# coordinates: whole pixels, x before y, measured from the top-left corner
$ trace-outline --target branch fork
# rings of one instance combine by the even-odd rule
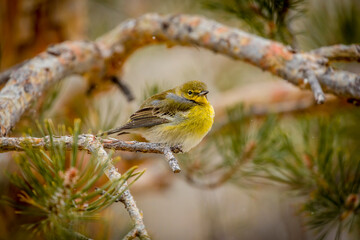
[[[313,70],[309,68],[303,70],[304,74],[304,81],[305,85],[309,84],[313,93],[315,100],[317,103],[318,104],[323,104],[325,101],[325,95],[319,82]]]
[[[178,162],[173,153],[178,153],[182,152],[181,147],[179,146],[174,146],[170,147],[166,145],[158,143],[152,143],[132,141],[121,141],[117,139],[113,138],[109,138],[101,140],[104,147],[110,149],[126,151],[134,152],[151,153],[159,153],[164,155],[167,160],[170,167],[175,174],[181,172],[180,166],[179,166]]]

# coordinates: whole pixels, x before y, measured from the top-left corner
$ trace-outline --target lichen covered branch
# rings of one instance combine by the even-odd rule
[[[127,188],[127,182],[118,190],[119,193],[123,192],[120,197],[120,201],[124,204],[127,211],[131,218],[135,228],[131,231],[133,233],[141,239],[146,240],[150,239],[145,227],[142,214],[137,206],[133,197],[130,192]],[[100,162],[104,163],[108,162],[109,158],[107,153],[98,139],[91,135],[85,135],[85,146],[82,146],[92,153],[95,154]],[[105,171],[106,176],[112,181],[121,178],[121,174],[117,170],[111,163],[107,163],[107,167]]]
[[[134,228],[128,232],[122,239],[123,240],[131,240],[136,238],[138,233],[138,230],[135,228]]]
[[[4,84],[5,83],[9,80],[11,73],[15,71],[17,69],[23,66],[28,61],[24,61],[24,62],[19,63],[11,67],[0,73],[0,85]]]
[[[164,154],[164,155],[167,160],[170,167],[174,173],[179,173],[181,170],[178,163],[177,159],[174,157],[173,153],[179,153],[181,152],[181,148],[179,146],[169,147],[159,143],[151,143],[132,141],[122,141],[112,138],[108,138],[110,139],[103,139],[102,142],[104,147],[106,148],[118,150],[129,151],[133,152],[154,153],[159,153]]]
[[[48,87],[67,76],[74,74],[82,74],[86,72],[96,74],[99,70],[103,69],[103,59],[100,52],[94,43],[82,41],[76,41],[72,42],[65,42],[51,47],[46,51],[40,54],[27,62],[21,67],[12,73],[7,83],[0,92],[0,136],[5,136],[20,118],[25,111],[29,107],[31,102],[43,94],[44,90]]]
[[[311,69],[306,69],[304,74],[306,75],[305,81],[308,81],[312,90],[315,99],[318,104],[321,104],[325,102],[325,95],[321,87],[319,82],[314,73]]]
[[[125,151],[135,152],[150,153],[156,153],[163,154],[167,160],[173,172],[176,173],[180,172],[181,170],[176,159],[173,154],[181,152],[180,147],[168,147],[158,143],[151,143],[132,141],[123,141],[112,138],[108,139],[99,139],[101,142],[103,148],[110,149]],[[71,150],[73,145],[73,136],[63,136],[57,137],[53,136],[52,141],[51,141],[49,136],[46,136],[42,138],[28,137],[10,138],[4,137],[0,137],[0,152],[13,151],[22,151],[24,145],[29,144],[33,147],[41,147],[46,149],[50,148],[51,142],[55,145],[62,145],[69,150]],[[90,138],[95,138],[95,136],[88,134],[83,134],[78,136],[78,148],[84,150],[88,150],[85,146],[85,142]]]
[[[344,71],[334,71],[328,64],[328,59],[318,55],[310,53],[295,52],[281,43],[262,38],[242,31],[238,29],[229,27],[203,17],[184,15],[182,14],[161,16],[157,14],[147,14],[136,19],[129,20],[120,25],[112,31],[100,38],[98,42],[100,48],[109,50],[106,55],[109,62],[111,63],[106,66],[114,66],[128,57],[135,50],[145,45],[154,44],[165,43],[171,46],[175,45],[192,46],[199,46],[230,57],[248,62],[266,71],[268,71],[298,86],[304,86],[304,69],[312,69],[324,91],[348,98],[360,98],[360,76],[356,74]]]
[[[327,46],[312,50],[310,53],[313,54],[321,56],[330,60],[331,61],[355,61],[360,62],[360,46],[359,44],[355,44],[347,45],[339,44],[337,45]]]
[[[165,156],[165,157],[168,161],[169,166],[170,166],[174,173],[179,173],[181,170],[178,164],[177,160],[174,156],[170,148],[168,147],[164,147],[163,152],[163,153]]]

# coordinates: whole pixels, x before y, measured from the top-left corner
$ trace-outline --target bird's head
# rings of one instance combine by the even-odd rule
[[[185,98],[189,100],[195,101],[197,103],[208,103],[207,98],[206,96],[209,92],[205,83],[198,81],[192,81],[182,84],[184,85],[179,86],[177,90],[177,94],[178,94]]]

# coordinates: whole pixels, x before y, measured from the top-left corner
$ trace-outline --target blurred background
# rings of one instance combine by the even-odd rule
[[[93,85],[81,76],[71,76],[49,89],[22,118],[11,135],[20,136],[25,132],[33,136],[40,136],[34,120],[52,119],[54,125],[63,124],[67,127],[73,126],[74,119],[81,118],[83,133],[95,133],[123,124],[132,112],[136,110],[145,98],[157,92],[171,88],[190,80],[199,80],[207,83],[210,92],[208,96],[215,109],[216,117],[213,129],[207,138],[187,155],[178,155],[184,172],[173,175],[162,155],[118,152],[114,155],[121,158],[116,165],[121,173],[135,165],[147,171],[130,187],[135,199],[142,212],[147,230],[153,239],[250,239],[254,240],[269,239],[315,239],[322,236],[308,219],[312,208],[307,204],[317,186],[307,174],[307,165],[281,165],[277,161],[293,158],[279,153],[287,147],[277,145],[283,133],[291,140],[299,155],[320,153],[308,149],[306,132],[310,134],[316,146],[336,138],[336,144],[346,139],[347,146],[335,145],[345,152],[351,154],[359,153],[356,122],[360,119],[360,112],[357,107],[331,95],[327,95],[327,102],[321,106],[315,105],[311,92],[297,88],[278,78],[253,66],[201,48],[176,46],[169,48],[164,45],[155,45],[142,48],[131,55],[119,73],[122,81],[128,85],[136,99],[130,103],[116,85],[106,82]],[[300,51],[306,51],[326,45],[360,43],[360,2],[355,0],[262,1],[210,0],[198,1],[178,0],[76,0],[2,0],[0,4],[0,67],[1,71],[32,57],[54,44],[67,40],[94,40],[109,31],[128,18],[135,18],[149,12],[198,14],[261,36],[279,41]],[[101,212],[98,220],[83,224],[88,237],[98,239],[120,239],[131,229],[131,223],[123,205],[115,203]],[[26,231],[21,228],[21,224],[30,220],[14,212],[13,208],[3,204],[0,207],[0,239],[16,239],[26,236]],[[20,170],[13,160],[17,153],[0,153],[0,188],[2,194],[16,198],[17,189],[9,181],[6,173]],[[356,227],[337,234],[338,225],[326,225],[326,239],[333,239],[339,235],[344,239],[359,239],[357,212],[357,204],[352,214]],[[250,141],[268,147],[258,151],[251,164],[235,159],[244,152]],[[359,63],[332,63],[334,67],[360,74]],[[331,121],[336,118],[340,125],[334,129],[333,135],[320,139],[322,127],[336,125]],[[228,169],[236,169],[231,176],[213,187],[208,185],[227,174]],[[343,194],[339,204],[344,206],[350,193],[359,194],[357,189]],[[350,159],[348,167],[359,165],[359,157]],[[126,136],[121,139],[145,140],[137,136]],[[275,170],[282,167],[286,169],[283,179],[279,177],[284,172]],[[337,165],[332,165],[331,170],[336,177]],[[358,175],[350,183],[358,185]],[[238,136],[230,136],[229,129]],[[226,149],[230,145],[235,145],[234,149]],[[266,169],[276,169],[268,174]],[[268,131],[280,128],[276,133]],[[332,214],[327,218],[336,219]]]

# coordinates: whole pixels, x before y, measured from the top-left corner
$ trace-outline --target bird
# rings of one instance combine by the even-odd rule
[[[210,130],[213,124],[215,113],[213,108],[207,98],[208,91],[205,82],[193,80],[176,87],[152,96],[145,100],[137,111],[131,115],[128,121],[122,126],[107,131],[100,134],[100,136],[109,135],[117,133],[118,135],[131,133],[140,134],[146,139],[151,142],[164,144],[170,147],[176,146],[181,148],[181,152],[187,152],[200,143],[200,142]]]

